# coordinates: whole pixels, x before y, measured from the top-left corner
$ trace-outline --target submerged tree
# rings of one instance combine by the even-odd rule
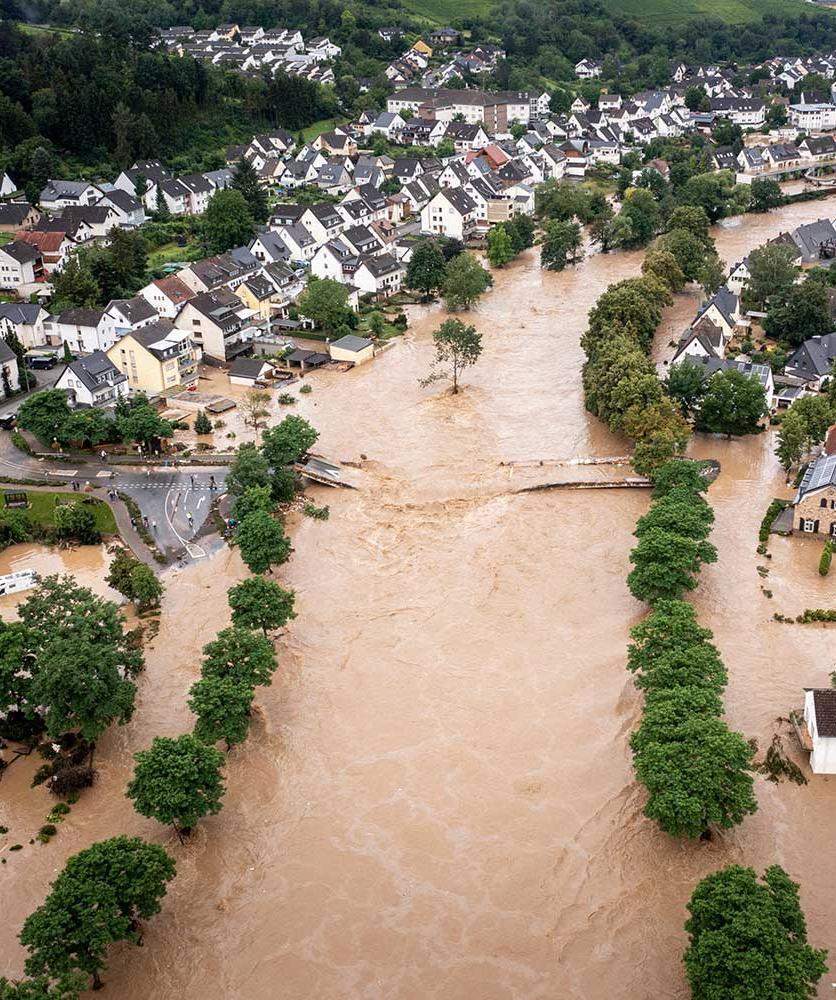
[[[454,394],[458,392],[459,378],[462,371],[476,363],[482,352],[482,335],[476,331],[475,326],[467,326],[457,319],[448,319],[434,332],[433,337],[436,353],[433,369],[427,377],[419,382],[423,387],[441,379],[448,378],[452,380],[452,390]]]

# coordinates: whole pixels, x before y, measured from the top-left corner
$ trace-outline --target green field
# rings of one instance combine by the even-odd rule
[[[630,16],[642,21],[662,26],[686,22],[690,20],[709,17],[733,24],[742,24],[760,19],[764,14],[789,14],[812,13],[826,8],[816,7],[801,0],[602,0],[603,4],[614,14]]]
[[[84,499],[85,495],[71,492],[26,491],[30,506],[24,511],[32,521],[44,527],[54,527],[56,502],[59,498],[64,502],[77,502]],[[113,535],[117,533],[116,522],[111,508],[102,501],[94,501],[88,505],[94,515],[97,529],[103,534]],[[5,506],[4,494],[0,493],[0,508]],[[18,490],[16,487],[6,487],[6,491]]]

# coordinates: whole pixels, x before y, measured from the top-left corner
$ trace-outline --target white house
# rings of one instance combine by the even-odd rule
[[[387,298],[400,290],[407,270],[402,263],[390,254],[386,253],[375,256],[362,257],[355,272],[353,284],[364,294],[370,294],[378,298]]]
[[[14,291],[18,291],[43,279],[44,271],[42,255],[38,249],[27,242],[18,240],[0,247],[0,288]]]
[[[113,320],[102,310],[82,308],[73,308],[53,317],[47,324],[48,335],[51,343],[56,346],[66,343],[74,354],[90,354],[109,350],[118,339]]]
[[[602,63],[598,60],[584,58],[580,60],[574,67],[576,76],[580,79],[590,79],[600,77],[602,70]]]
[[[186,302],[197,293],[174,274],[160,279],[156,279],[139,291],[138,295],[146,299],[156,314],[160,317],[173,320]]]
[[[443,188],[421,209],[421,228],[423,232],[446,236],[461,240],[468,239],[476,225],[476,203],[462,188]]]
[[[17,186],[8,174],[4,172],[0,181],[0,197],[5,198],[12,196],[18,190]]]
[[[49,318],[47,311],[39,304],[21,303],[0,303],[0,335],[4,340],[13,332],[27,350],[46,345],[47,341],[46,322]]]
[[[50,179],[40,194],[39,203],[42,209],[54,210],[72,206],[93,205],[101,199],[103,192],[96,186],[84,181],[71,181],[55,179]]]
[[[55,388],[67,390],[69,405],[93,407],[113,406],[118,399],[128,394],[128,377],[116,367],[107,355],[100,350],[70,363],[62,371],[55,384]]]
[[[814,774],[836,774],[836,689],[826,688],[824,689],[805,689],[804,722],[809,735],[811,748],[810,765]]]

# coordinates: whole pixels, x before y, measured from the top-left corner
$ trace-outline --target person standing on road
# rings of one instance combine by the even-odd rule
[[[214,490],[216,489],[216,485],[214,475],[210,475],[210,480],[209,487],[210,485],[210,490]]]
[[[191,512],[187,512],[187,517],[190,528],[193,528],[193,516]]]
[[[152,529],[155,535],[157,532],[157,525],[156,521],[152,521]]]
[[[148,528],[149,524],[149,520],[147,516],[143,516],[143,524],[146,529]]]
[[[191,489],[194,489],[195,485],[195,478],[193,474],[191,474],[190,477],[190,485]]]
[[[106,462],[107,460],[107,454],[105,450],[101,450],[101,458],[102,462]]]

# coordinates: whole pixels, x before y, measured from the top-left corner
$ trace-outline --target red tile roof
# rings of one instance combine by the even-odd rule
[[[26,242],[39,248],[42,253],[57,252],[61,247],[67,238],[67,234],[62,231],[45,231],[35,230],[33,231],[19,231],[16,235],[16,239]]]
[[[175,274],[167,277],[155,280],[154,284],[176,304],[184,303],[195,296],[195,292]]]

